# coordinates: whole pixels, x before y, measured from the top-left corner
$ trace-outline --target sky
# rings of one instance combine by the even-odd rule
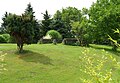
[[[24,12],[26,8],[28,3],[32,3],[31,4],[35,13],[35,15],[38,20],[42,20],[43,19],[43,15],[40,13],[44,13],[47,9],[49,11],[47,12],[51,15],[53,15],[57,10],[61,10],[63,8],[69,7],[69,6],[78,8],[79,10],[83,8],[84,7],[88,8],[93,4],[91,3],[96,2],[96,0],[0,0],[0,26],[2,22],[2,18],[7,10],[8,13],[13,13],[19,15],[21,15],[23,12],[24,14]]]

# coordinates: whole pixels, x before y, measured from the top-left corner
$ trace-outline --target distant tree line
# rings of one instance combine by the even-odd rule
[[[43,14],[42,12],[43,18],[44,19],[39,21],[35,18],[33,8],[30,3],[27,6],[24,13],[22,15],[18,15],[6,12],[3,18],[2,17],[3,22],[1,28],[0,27],[0,32],[1,34],[6,33],[10,34],[10,36],[14,37],[15,40],[20,51],[21,49],[22,51],[23,44],[26,43],[26,44],[37,43],[38,41],[39,40],[45,36],[46,36],[47,32],[51,30],[54,30],[60,33],[62,37],[62,39],[67,38],[76,38],[78,43],[82,46],[84,46],[84,43],[90,44],[88,43],[100,44],[111,45],[111,43],[108,38],[108,34],[109,35],[113,38],[118,39],[119,37],[113,33],[113,30],[117,28],[120,29],[120,1],[118,0],[97,0],[95,4],[94,2],[92,5],[89,9],[85,8],[84,8],[81,10],[78,9],[74,7],[70,7],[64,8],[60,10],[57,10],[53,17],[49,14],[47,10]]]

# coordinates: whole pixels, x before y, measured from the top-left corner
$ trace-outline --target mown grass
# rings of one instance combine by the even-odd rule
[[[82,52],[86,49],[89,49],[90,53],[90,55],[97,54],[97,56],[101,56],[102,55],[107,52],[108,52],[106,56],[109,55],[111,55],[115,57],[119,62],[120,60],[120,53],[119,49],[118,52],[113,52],[109,46],[97,45],[91,45],[89,48],[85,47],[73,46],[69,46],[58,44],[59,45],[45,44],[39,44],[25,45],[24,48],[25,49],[24,53],[20,54],[17,53],[15,44],[0,44],[0,51],[4,52],[2,53],[7,53],[7,55],[5,57],[5,61],[4,61],[6,64],[5,69],[6,67],[7,71],[3,71],[0,76],[0,83],[81,83],[80,77],[81,78],[82,76],[82,78],[86,77],[85,74],[81,73],[80,68],[80,61],[79,56],[82,56]],[[113,74],[113,79],[118,79],[119,83],[120,81],[118,78],[120,78],[120,70],[115,70]],[[108,67],[113,64],[110,63],[109,63],[105,66]],[[105,51],[103,52],[102,50],[104,49]],[[98,57],[95,59],[100,58]]]

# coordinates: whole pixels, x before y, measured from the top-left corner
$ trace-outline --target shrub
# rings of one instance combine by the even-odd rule
[[[5,39],[6,43],[8,43],[10,39],[10,35],[8,34],[2,34],[2,35]]]
[[[60,33],[58,31],[54,30],[51,30],[47,32],[47,35],[51,35],[50,36],[53,40],[53,44],[56,44],[57,43],[57,39],[61,39],[62,37]]]
[[[58,31],[54,30],[51,30],[47,32],[47,35],[51,35],[49,36],[53,39],[61,39],[62,37],[60,33]]]
[[[4,36],[2,35],[0,35],[0,43],[6,43],[6,40]]]

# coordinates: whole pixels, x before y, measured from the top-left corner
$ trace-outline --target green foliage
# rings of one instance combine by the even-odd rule
[[[8,43],[10,39],[10,35],[8,34],[2,34],[5,39],[6,43]]]
[[[5,32],[4,28],[1,26],[0,29],[0,34],[4,34]]]
[[[19,15],[8,13],[10,14],[5,13],[5,16],[3,18],[3,22],[2,26],[4,26],[7,31],[16,41],[19,51],[20,53],[23,49],[23,45],[26,43],[27,44],[31,44],[34,36],[35,35],[34,30],[36,29],[34,29],[36,25],[36,21],[33,15],[34,13],[30,4],[28,4],[28,8],[27,6],[25,13],[21,15]]]
[[[75,21],[79,21],[81,17],[82,16],[81,11],[74,7],[66,7],[68,8],[63,8],[62,11],[58,11],[60,10],[56,11],[56,13],[54,15],[51,26],[50,27],[55,30],[56,30],[61,34],[63,38],[70,38],[75,36],[71,33],[71,27],[72,29],[71,22]]]
[[[0,43],[6,43],[6,40],[4,36],[2,35],[0,35]]]
[[[105,55],[108,55],[108,52],[104,53],[101,53],[104,55],[98,56],[97,55],[95,52],[92,56],[88,56],[90,55],[90,51],[87,49],[86,49],[81,53],[84,55],[80,56],[80,62],[82,63],[81,65],[81,69],[80,67],[81,72],[83,72],[89,76],[89,78],[85,79],[87,78],[82,78],[81,76],[81,81],[82,79],[83,83],[110,83],[117,82],[117,80],[113,79],[112,78],[113,72],[114,72],[113,68],[116,70],[120,68],[120,64],[119,64],[120,62],[117,61],[116,58],[115,59],[112,55],[108,56]],[[108,70],[106,67],[106,64],[109,63],[113,65],[114,66],[110,66]],[[96,60],[95,57],[100,57],[96,59],[98,60]],[[102,51],[105,52],[104,48]]]
[[[47,35],[51,35],[50,36],[53,40],[53,44],[55,44],[56,46],[57,42],[57,39],[61,39],[62,38],[61,34],[57,31],[53,30],[51,30],[47,32]]]
[[[37,18],[36,20],[34,15],[35,11],[34,13],[33,8],[30,3],[26,6],[28,7],[25,9],[25,15],[31,16],[30,17],[32,26],[34,30],[34,36],[32,42],[33,43],[37,43],[40,38],[40,25],[37,20]]]
[[[53,39],[61,39],[62,38],[61,34],[57,31],[53,30],[51,30],[47,32],[47,35],[51,35],[49,36]]]
[[[62,13],[58,10],[54,15],[53,19],[52,20],[52,24],[50,25],[51,29],[58,31],[62,36],[63,38],[67,37],[68,33],[69,35],[68,30],[65,24],[65,23],[62,19]]]
[[[107,39],[111,40],[111,41],[113,44],[113,48],[112,48],[115,52],[119,46],[120,48],[120,44],[118,43],[120,43],[119,39],[120,37],[120,33],[119,29],[117,29],[112,31],[114,31],[114,34],[118,34],[119,38],[115,40],[116,39],[113,39],[109,34],[108,36],[109,38]]]
[[[84,41],[88,41],[89,35],[87,34],[88,22],[87,18],[86,17],[82,17],[81,20],[82,21],[77,22],[73,22],[71,23],[72,29],[73,34],[74,34],[81,46],[83,46],[85,42]],[[86,42],[86,43],[87,43],[88,42]]]
[[[52,16],[49,15],[47,10],[46,10],[44,15],[42,12],[43,16],[44,19],[42,20],[40,28],[41,38],[46,35],[46,34],[50,29],[51,31],[50,23],[51,25],[51,21],[50,17]]]
[[[89,12],[90,24],[92,26],[91,29],[91,33],[92,31],[91,35],[93,36],[93,40],[94,40],[100,44],[101,44],[106,41],[107,41],[108,34],[115,38],[116,38],[118,37],[114,35],[111,30],[116,28],[115,27],[117,27],[117,28],[120,27],[119,23],[120,21],[120,15],[119,17],[120,13],[120,4],[119,6],[120,0],[98,0],[96,1],[98,2],[94,3],[93,4],[90,8]]]
[[[15,38],[12,36],[10,36],[8,43],[16,43]]]

